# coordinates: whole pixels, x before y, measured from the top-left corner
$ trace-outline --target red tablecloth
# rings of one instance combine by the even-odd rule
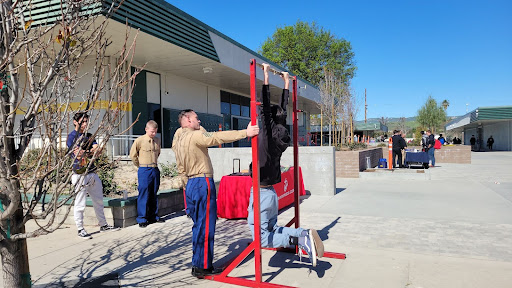
[[[218,217],[230,219],[241,218],[247,218],[248,214],[247,208],[249,204],[250,190],[252,186],[252,178],[249,176],[223,176],[220,183],[217,198],[217,213]],[[287,171],[282,173],[281,178],[281,182],[273,186],[279,199],[279,210],[293,203],[294,181],[294,168],[292,167]],[[300,195],[305,195],[305,190],[301,170],[299,166],[299,181]]]

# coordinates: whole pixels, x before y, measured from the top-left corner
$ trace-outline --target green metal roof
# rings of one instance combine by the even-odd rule
[[[354,129],[356,131],[381,131],[386,132],[388,131],[388,127],[386,125],[382,125],[379,121],[379,123],[356,123]]]
[[[500,106],[496,107],[480,107],[471,112],[472,113],[471,118],[471,122],[482,120],[501,120],[512,119],[512,106]]]
[[[139,28],[144,32],[213,60],[219,62],[218,56],[214,47],[208,31],[208,27],[198,20],[180,10],[174,6],[164,1],[158,0],[125,0],[118,11],[111,18],[122,23],[128,22],[131,27]],[[106,4],[110,5],[113,0],[105,0]]]
[[[144,32],[215,61],[219,62],[219,58],[213,44],[208,31],[208,26],[170,4],[161,0],[125,0],[120,7],[112,17],[112,19],[121,23],[128,23],[131,27],[139,29]],[[24,12],[26,19],[30,19],[34,21],[33,25],[44,25],[58,21],[61,17],[61,0],[33,0],[30,5],[30,9]],[[101,13],[105,7],[110,7],[113,0],[104,0],[103,4],[99,2],[86,8],[86,11],[93,14]]]
[[[445,129],[450,130],[467,126],[475,125],[471,124],[479,121],[490,120],[512,120],[512,106],[498,106],[494,107],[479,107],[476,109],[452,120],[445,125]]]

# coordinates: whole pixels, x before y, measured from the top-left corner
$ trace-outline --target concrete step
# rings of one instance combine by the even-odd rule
[[[402,168],[387,169],[385,168],[371,168],[359,173],[359,177],[369,179],[389,179],[412,180],[431,180],[431,177],[429,169]]]

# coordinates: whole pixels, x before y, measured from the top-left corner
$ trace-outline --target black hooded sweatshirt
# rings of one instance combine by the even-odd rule
[[[260,174],[260,185],[264,186],[273,185],[281,182],[280,160],[283,153],[289,145],[291,139],[288,131],[284,125],[275,122],[271,115],[270,92],[269,85],[263,85],[262,92],[263,102],[260,98],[256,101],[261,101],[262,105],[258,107],[258,114],[260,117],[260,132],[258,136],[258,145]],[[288,102],[289,94],[289,90],[283,89],[280,106],[283,110],[285,120],[287,114],[286,109]],[[250,167],[251,177],[252,175],[252,162]]]

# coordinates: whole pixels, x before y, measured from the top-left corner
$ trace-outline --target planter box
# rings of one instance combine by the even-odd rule
[[[125,227],[137,224],[136,222],[137,212],[137,197],[135,196],[125,199],[115,199],[104,197],[104,212],[107,222],[117,227]],[[184,209],[184,204],[183,189],[172,189],[170,190],[162,190],[158,192],[158,196],[159,216],[167,215]],[[98,223],[91,200],[88,196],[84,213],[84,225],[91,226],[97,225]],[[74,225],[73,207],[70,207],[71,211],[67,216],[64,222],[65,224]],[[60,221],[63,218],[68,207],[66,206],[58,210],[58,217]],[[72,205],[71,200],[66,204]],[[47,196],[46,203],[50,200]]]
[[[375,148],[369,148],[364,150],[352,151],[335,151],[336,167],[336,177],[347,178],[359,178],[359,172],[366,170],[366,157],[370,157],[371,166],[372,168],[378,166],[379,159],[383,158],[383,149],[379,147]]]

